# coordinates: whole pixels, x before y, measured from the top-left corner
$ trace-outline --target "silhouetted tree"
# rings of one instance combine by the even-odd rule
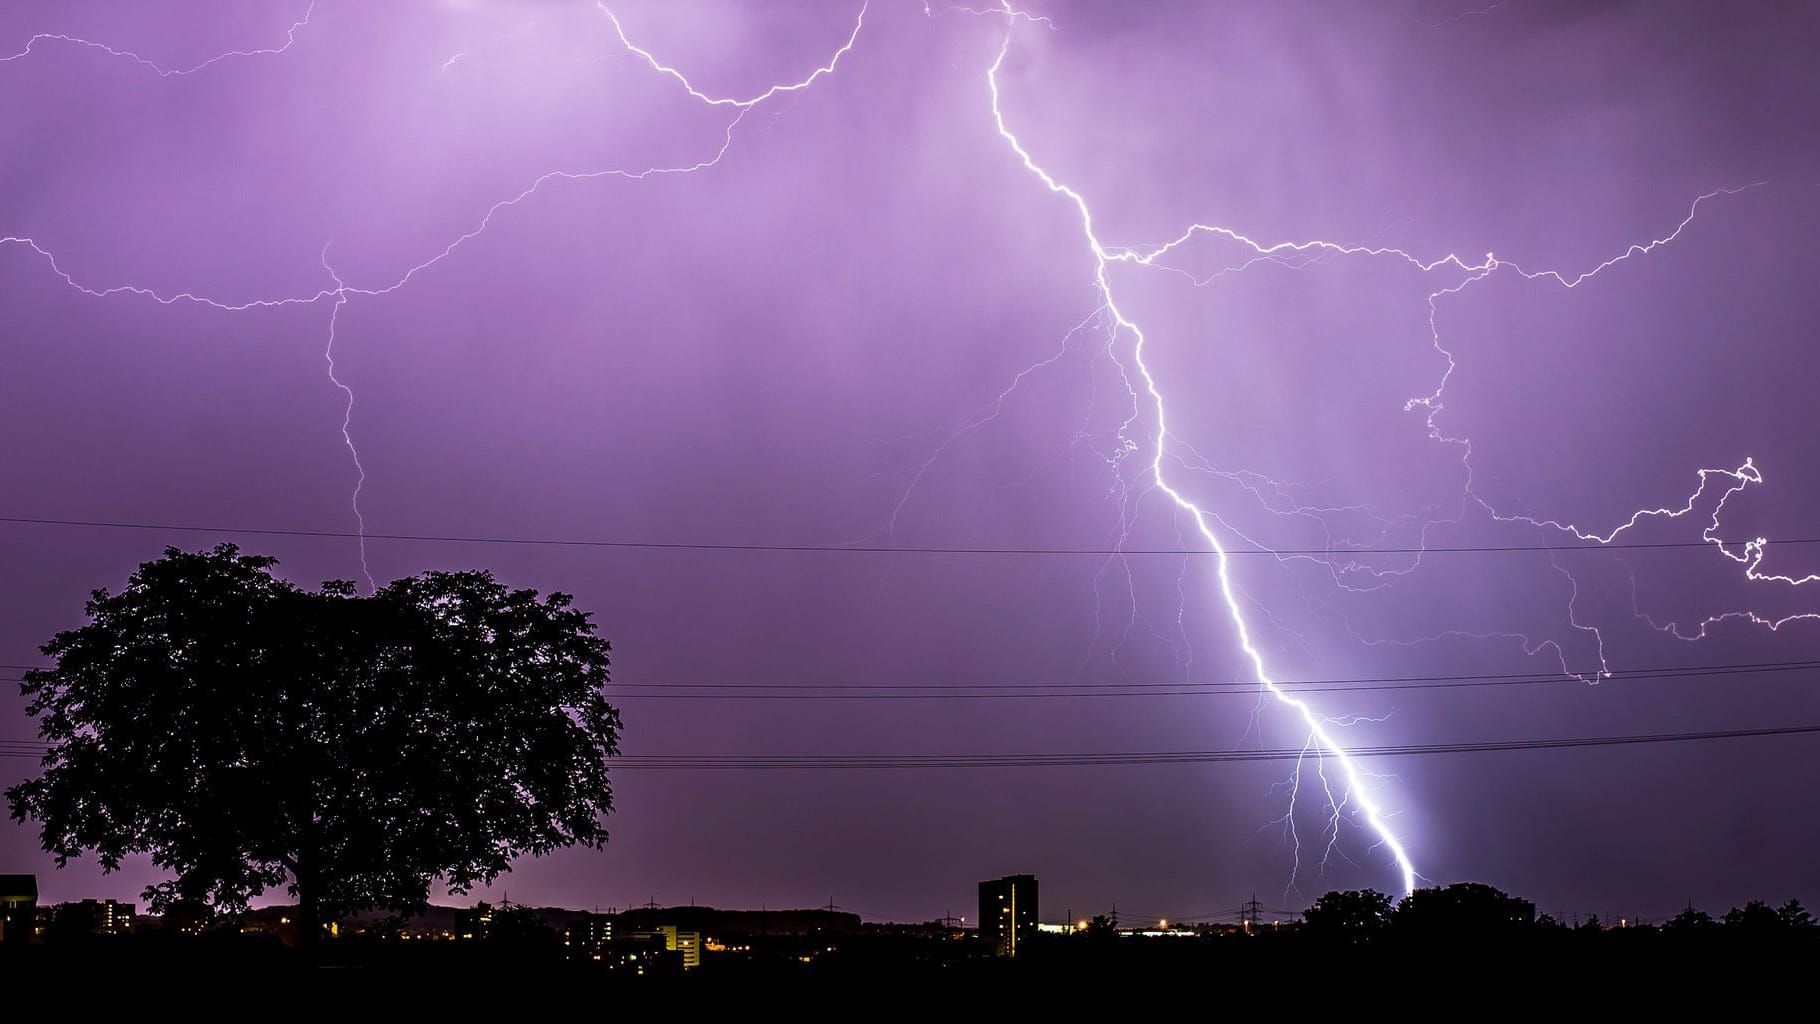
[[[1442,888],[1424,888],[1413,891],[1399,901],[1392,921],[1398,930],[1412,934],[1436,937],[1450,935],[1509,931],[1533,926],[1535,915],[1534,904],[1481,883],[1458,883]]]
[[[620,719],[605,699],[609,646],[566,595],[507,589],[485,572],[431,573],[394,582],[365,599],[342,581],[308,592],[272,576],[274,561],[222,544],[209,553],[167,549],[162,559],[142,564],[119,595],[97,590],[87,605],[88,625],[58,635],[42,648],[56,667],[26,673],[22,689],[50,747],[41,776],[6,790],[13,818],[40,820],[42,845],[62,864],[90,849],[109,872],[128,854],[143,853],[175,877],[145,890],[151,910],[182,906],[241,911],[250,899],[282,883],[296,899],[303,941],[314,942],[320,923],[354,907],[421,907],[435,877],[458,893],[507,871],[512,858],[574,844],[598,847],[608,839],[602,818],[612,808],[606,759],[616,753]]]
[[[493,909],[486,941],[496,946],[525,951],[532,951],[555,948],[559,941],[555,932],[534,908],[523,906],[504,905]]]
[[[98,922],[92,910],[80,904],[64,904],[41,908],[39,912],[46,921],[41,938],[43,942],[56,945],[85,944],[98,941]]]
[[[1303,913],[1303,919],[1308,932],[1313,935],[1355,942],[1367,941],[1379,935],[1388,927],[1391,917],[1391,900],[1386,894],[1370,889],[1347,891],[1332,891],[1323,895]]]
[[[1087,939],[1094,941],[1106,941],[1116,938],[1116,930],[1109,917],[1105,915],[1094,915],[1089,921],[1085,932]]]
[[[1793,931],[1804,933],[1811,931],[1815,926],[1815,919],[1796,899],[1790,899],[1776,911],[1784,927]]]
[[[1664,923],[1664,930],[1680,933],[1692,933],[1706,931],[1717,926],[1711,915],[1690,905]]]
[[[1597,914],[1591,914],[1582,922],[1576,923],[1575,930],[1580,932],[1596,934],[1604,931],[1603,922]]]
[[[1761,900],[1751,900],[1742,908],[1731,908],[1723,917],[1723,923],[1727,929],[1747,936],[1760,937],[1771,935],[1783,930],[1785,926],[1783,919],[1776,910]]]
[[[1540,930],[1555,931],[1565,930],[1566,926],[1551,914],[1541,913],[1536,920],[1535,927]]]

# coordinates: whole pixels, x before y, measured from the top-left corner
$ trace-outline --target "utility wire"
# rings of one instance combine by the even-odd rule
[[[0,523],[84,528],[334,539],[462,544],[548,546],[656,550],[807,553],[1033,556],[1215,556],[1213,550],[1145,548],[1049,547],[987,547],[676,542],[365,532],[297,529],[203,526],[133,522],[0,516]],[[1554,546],[1550,545],[1441,546],[1408,548],[1226,548],[1225,554],[1346,558],[1398,555],[1684,549],[1703,548],[1717,544],[1742,545],[1750,541],[1739,539]],[[1789,538],[1768,541],[1777,545],[1820,544],[1820,538]]]
[[[613,700],[941,700],[1182,696],[1257,695],[1261,684],[1254,680],[1153,683],[805,683],[637,682],[610,684],[607,693]],[[1589,669],[1576,673],[1555,672],[1342,678],[1277,681],[1277,687],[1287,692],[1306,693],[1473,689],[1520,685],[1546,685],[1573,682],[1575,676],[1592,676],[1599,670]],[[1604,682],[1658,679],[1689,679],[1787,673],[1820,669],[1820,660],[1610,670]],[[22,683],[20,678],[0,676],[0,682]]]
[[[1262,684],[1254,680],[1192,683],[976,683],[930,684],[780,683],[625,683],[608,690],[615,699],[962,699],[1013,697],[1098,697],[1256,695]],[[1422,676],[1291,681],[1277,681],[1277,687],[1287,692],[1306,693],[1477,688],[1495,686],[1556,684],[1570,681],[1574,674],[1554,672],[1502,675]],[[1690,667],[1686,669],[1615,670],[1606,681],[1738,676],[1820,669],[1820,661]],[[855,692],[796,694],[777,690],[862,691]],[[630,692],[646,690],[705,690],[709,693]],[[763,690],[758,694],[730,694],[727,690]],[[960,691],[956,692],[900,692],[896,691]]]
[[[1087,754],[951,755],[865,755],[812,757],[728,755],[646,755],[615,759],[614,767],[667,770],[685,769],[742,770],[886,768],[961,768],[1078,766],[1240,762],[1290,760],[1332,756],[1325,752],[1295,748],[1285,749]],[[1347,754],[1354,757],[1380,757],[1619,746],[1820,734],[1820,724],[1753,729],[1468,743],[1393,745],[1349,748]]]
[[[1244,750],[1075,753],[837,755],[678,754],[668,755],[624,755],[613,758],[610,767],[620,770],[821,770],[1052,767],[1227,763],[1328,758],[1336,755],[1320,749],[1283,748]],[[1749,729],[1445,743],[1366,746],[1349,748],[1346,756],[1370,758],[1632,746],[1705,741],[1755,739],[1820,734],[1820,723]],[[20,758],[40,757],[30,741],[5,741],[0,756]]]

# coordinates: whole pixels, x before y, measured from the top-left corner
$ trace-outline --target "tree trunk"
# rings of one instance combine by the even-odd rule
[[[321,927],[320,884],[314,851],[307,849],[299,849],[294,873],[298,891],[298,904],[294,915],[298,929],[296,949],[310,960],[315,960],[319,951]]]

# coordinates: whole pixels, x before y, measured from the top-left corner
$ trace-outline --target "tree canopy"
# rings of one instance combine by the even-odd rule
[[[1480,883],[1458,883],[1449,886],[1416,889],[1392,905],[1388,897],[1373,890],[1329,891],[1303,912],[1304,931],[1312,938],[1356,943],[1374,941],[1431,940],[1470,937],[1480,941],[1566,933],[1571,929],[1551,914],[1537,914],[1533,903]],[[1778,907],[1759,899],[1731,909],[1718,919],[1690,904],[1659,925],[1620,917],[1614,927],[1595,913],[1576,920],[1571,930],[1577,938],[1593,939],[1606,933],[1630,935],[1660,934],[1675,942],[1809,943],[1820,936],[1820,925],[1799,901],[1791,898]]]
[[[88,850],[110,871],[129,854],[146,854],[173,877],[144,893],[152,909],[203,906],[232,911],[281,884],[298,900],[305,923],[366,906],[405,909],[423,905],[435,879],[459,893],[508,871],[512,859],[570,845],[603,846],[612,798],[606,759],[618,752],[620,717],[604,696],[611,647],[566,594],[509,589],[485,572],[433,572],[396,581],[363,598],[345,581],[308,591],[273,576],[274,560],[224,544],[204,553],[174,549],[139,567],[119,594],[96,590],[87,604],[88,624],[55,636],[42,649],[55,666],[26,673],[22,689],[50,747],[40,776],[6,790],[13,818],[41,822],[41,843],[62,864]]]
[[[1387,894],[1371,889],[1345,891],[1331,891],[1322,896],[1302,914],[1311,933],[1354,941],[1365,941],[1379,935],[1389,926],[1392,916],[1392,903]]]
[[[1416,889],[1403,897],[1398,903],[1394,919],[1397,927],[1413,934],[1448,934],[1496,932],[1533,925],[1536,920],[1534,904],[1482,883],[1456,883],[1443,887]]]

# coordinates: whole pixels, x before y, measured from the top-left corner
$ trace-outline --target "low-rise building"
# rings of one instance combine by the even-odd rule
[[[64,936],[129,934],[137,922],[136,905],[112,900],[85,899],[80,901],[53,905],[40,908],[41,934],[55,933]]]
[[[584,913],[572,920],[562,933],[566,958],[573,960],[601,959],[614,941],[614,921],[611,915],[591,913]]]
[[[0,943],[27,943],[33,940],[36,923],[38,891],[35,875],[27,874],[0,874]]]
[[[681,965],[686,970],[696,969],[701,965],[702,937],[700,932],[680,930],[676,925],[660,925],[651,931],[631,933],[629,937],[635,940],[662,941],[665,951],[679,954]]]
[[[472,908],[457,908],[454,915],[455,926],[454,931],[456,938],[464,940],[485,940],[489,937],[493,916],[493,907],[485,902],[479,902]]]

